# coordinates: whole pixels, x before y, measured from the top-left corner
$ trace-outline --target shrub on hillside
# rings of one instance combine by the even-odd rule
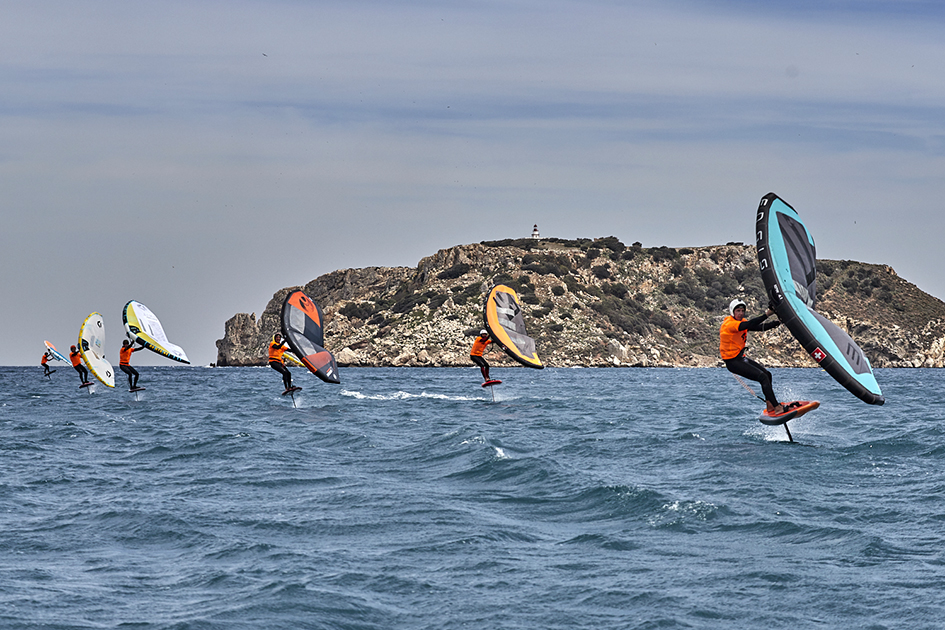
[[[436,275],[438,279],[445,280],[458,278],[466,274],[472,267],[467,263],[458,263]]]
[[[365,320],[369,319],[374,314],[374,305],[369,302],[351,302],[341,308],[338,312],[348,318],[353,318]]]
[[[622,300],[608,294],[599,302],[592,305],[593,309],[603,315],[616,327],[630,333],[642,335],[649,333],[648,319],[650,314],[637,300]]]
[[[663,246],[660,247],[650,248],[648,252],[655,262],[674,260],[680,256],[676,249]]]

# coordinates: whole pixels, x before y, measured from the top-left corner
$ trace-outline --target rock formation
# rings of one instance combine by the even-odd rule
[[[500,282],[516,289],[523,303],[529,334],[536,339],[539,354],[546,366],[718,366],[718,330],[730,300],[737,296],[747,301],[749,314],[760,312],[767,306],[754,247],[741,244],[692,248],[626,246],[613,236],[591,240],[523,239],[456,246],[422,259],[416,267],[345,269],[325,274],[303,286],[278,290],[259,318],[241,312],[226,322],[224,338],[217,341],[219,366],[264,365],[268,340],[279,328],[279,312],[286,293],[299,287],[325,311],[325,342],[341,366],[467,366],[472,337],[482,328],[482,303],[490,287]],[[852,335],[876,367],[942,367],[945,361],[945,304],[897,276],[890,266],[821,259],[818,263],[818,310]],[[802,367],[815,365],[783,326],[771,331],[749,335],[749,355],[772,367]],[[496,349],[486,356],[493,365],[517,365]]]

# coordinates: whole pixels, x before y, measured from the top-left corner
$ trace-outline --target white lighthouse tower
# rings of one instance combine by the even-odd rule
[[[532,231],[531,236],[532,239],[540,239],[540,235],[539,230],[537,224],[535,224]]]

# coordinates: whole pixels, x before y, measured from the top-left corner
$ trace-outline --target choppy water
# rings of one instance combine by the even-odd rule
[[[775,370],[775,388],[786,398],[817,398],[824,407],[790,425],[797,444],[788,444],[782,427],[765,427],[754,419],[761,406],[723,370],[615,369],[497,369],[496,403],[479,385],[478,369],[344,369],[340,386],[327,385],[295,369],[299,408],[281,396],[279,374],[263,369],[140,368],[146,390],[138,401],[124,389],[83,392],[68,365],[46,382],[37,368],[0,368],[0,628],[323,628],[327,629],[888,628],[941,628],[945,623],[945,440],[942,425],[944,370],[879,370],[878,377],[889,402],[880,408],[864,405],[818,370]]]

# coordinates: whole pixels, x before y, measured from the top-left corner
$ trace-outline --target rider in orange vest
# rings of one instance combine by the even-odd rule
[[[144,348],[142,346],[135,349],[129,341],[125,339],[119,352],[120,356],[119,366],[120,370],[127,374],[130,390],[136,389],[139,375],[136,369],[130,366],[131,354]]]
[[[746,303],[736,298],[729,305],[730,316],[725,317],[720,330],[720,354],[728,370],[734,374],[759,382],[765,397],[767,411],[774,414],[781,413],[783,409],[773,390],[771,373],[760,364],[744,356],[748,331],[765,331],[779,326],[781,321],[764,322],[767,318],[774,314],[770,307],[764,314],[750,320],[745,319]]]
[[[484,381],[489,381],[489,363],[484,359],[483,355],[489,344],[494,343],[486,329],[482,329],[475,340],[470,353],[470,360],[480,368]]]
[[[48,351],[43,354],[41,360],[41,364],[44,370],[44,376],[49,376],[51,372],[49,368],[48,362],[51,357],[50,353]]]
[[[79,375],[82,383],[84,385],[88,383],[88,371],[82,363],[82,358],[75,345],[71,345],[69,357],[72,365]]]
[[[268,357],[268,366],[281,373],[286,391],[290,390],[292,387],[291,373],[284,364],[283,354],[289,349],[279,333],[276,333],[273,337],[273,341],[269,344]]]

